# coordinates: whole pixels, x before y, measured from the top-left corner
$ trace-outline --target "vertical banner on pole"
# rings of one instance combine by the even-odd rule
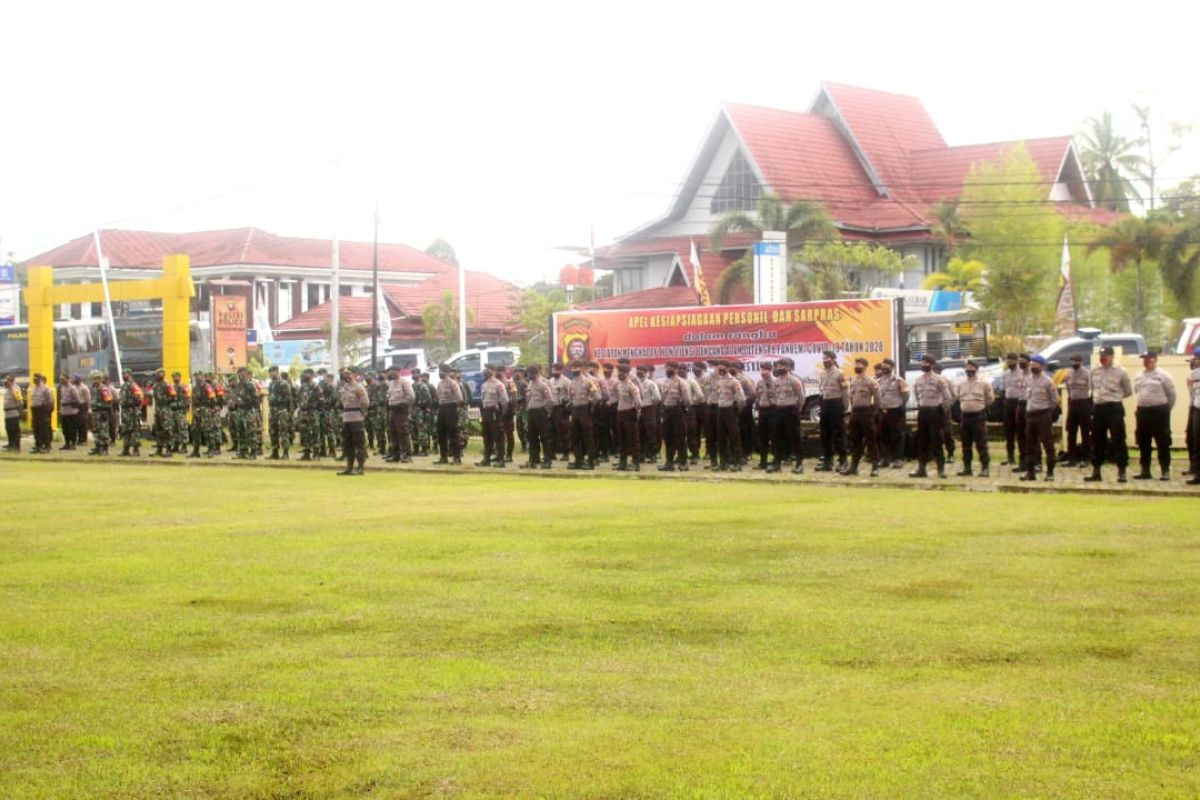
[[[786,234],[779,232],[764,232],[763,240],[754,245],[753,263],[754,281],[754,304],[783,304],[787,299],[787,278],[786,269],[787,255]]]

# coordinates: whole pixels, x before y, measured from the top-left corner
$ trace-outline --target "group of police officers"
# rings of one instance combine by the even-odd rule
[[[516,440],[528,456],[521,468],[548,470],[559,457],[573,470],[590,470],[614,458],[617,471],[636,471],[663,458],[658,471],[686,471],[706,459],[708,470],[739,472],[757,455],[756,470],[804,472],[801,422],[807,391],[790,358],[760,364],[760,380],[752,381],[738,361],[667,362],[661,376],[650,366],[590,361],[551,365],[549,377],[538,367],[487,365],[479,399],[484,457],[476,466],[501,467],[513,462]],[[336,384],[326,370],[304,370],[298,384],[274,366],[264,387],[244,369],[229,377],[197,372],[190,385],[161,369],[144,388],[127,371],[119,388],[105,374],[93,373],[90,387],[79,375],[58,381],[57,402],[65,450],[85,444],[88,428],[95,434],[91,455],[106,455],[111,441],[122,439],[122,456],[140,456],[145,409],[154,405],[153,435],[157,457],[219,455],[226,441],[238,458],[253,459],[264,453],[263,398],[266,402],[270,459],[288,459],[298,433],[303,460],[344,457],[343,475],[361,475],[370,450],[389,462],[408,463],[415,457],[437,455],[436,464],[462,464],[472,392],[464,378],[443,364],[436,387],[418,370],[406,377],[393,368],[382,375],[343,369]],[[865,458],[873,477],[883,468],[904,466],[910,392],[917,407],[914,478],[946,477],[946,466],[961,443],[961,477],[973,476],[976,454],[982,477],[991,475],[986,421],[997,392],[969,359],[962,380],[948,381],[934,356],[922,357],[922,374],[909,386],[890,358],[871,365],[865,357],[855,359],[852,377],[839,368],[836,352],[825,350],[817,377],[821,456],[815,470],[854,476]],[[1136,393],[1136,435],[1141,469],[1134,479],[1150,479],[1155,447],[1162,481],[1170,478],[1170,412],[1176,401],[1175,387],[1152,351],[1143,355],[1143,371],[1133,379],[1114,361],[1111,347],[1099,350],[1099,366],[1089,370],[1076,355],[1063,383],[1067,396],[1067,453],[1059,461],[1052,428],[1061,408],[1058,388],[1041,356],[1009,353],[997,388],[1002,392],[1006,465],[1026,480],[1053,480],[1056,466],[1092,465],[1085,482],[1101,481],[1104,462],[1116,464],[1119,482],[1126,482],[1128,463],[1123,400]],[[1196,348],[1188,381],[1189,417],[1187,433],[1190,485],[1200,484],[1200,350]],[[44,376],[36,375],[29,391],[36,453],[50,450],[50,417],[57,401]],[[4,405],[10,450],[20,448],[18,422],[26,401],[10,377],[5,380]],[[958,405],[957,437],[951,411]]]

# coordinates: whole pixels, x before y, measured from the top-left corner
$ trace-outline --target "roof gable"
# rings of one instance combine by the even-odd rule
[[[879,194],[904,199],[900,195],[909,180],[908,154],[914,151],[946,147],[946,143],[918,98],[841,84],[824,82],[811,108],[812,112],[828,117],[843,131],[863,163]]]

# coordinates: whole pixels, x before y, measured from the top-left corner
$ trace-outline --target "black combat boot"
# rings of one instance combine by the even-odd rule
[[[986,464],[984,464],[981,469],[980,474],[979,472],[980,477],[986,478],[990,476],[989,466]]]
[[[1117,483],[1127,483],[1128,481],[1126,468],[1122,467],[1119,467]]]
[[[125,444],[122,451],[120,454],[121,457],[127,457],[131,456],[129,444]]]
[[[871,465],[870,477],[877,477],[879,473],[878,461],[874,461]]]
[[[1143,467],[1139,473],[1134,476],[1134,480],[1151,480],[1152,476],[1149,467]]]
[[[278,448],[273,448],[269,457],[270,460],[279,460],[280,457]]]
[[[973,474],[971,460],[964,460],[963,469],[955,473],[959,477],[971,477]]]
[[[1099,466],[1093,466],[1092,474],[1084,478],[1084,482],[1098,482],[1102,480],[1101,469]]]
[[[189,454],[188,458],[197,458],[197,459],[201,457],[200,448],[200,444],[198,440],[194,445],[192,452]]]
[[[848,468],[844,462],[840,465],[839,470],[840,473],[845,476],[858,476],[858,468],[860,459],[858,457],[854,457],[851,462]]]
[[[918,464],[918,468],[916,471],[909,474],[909,478],[927,478],[928,476],[926,466],[926,462],[920,461]]]

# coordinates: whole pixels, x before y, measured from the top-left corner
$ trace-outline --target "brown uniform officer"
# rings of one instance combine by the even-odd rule
[[[841,471],[846,475],[857,475],[859,465],[865,449],[871,465],[871,477],[877,476],[879,456],[878,449],[877,421],[881,401],[879,384],[865,373],[869,362],[866,358],[860,357],[855,360],[855,377],[850,381],[848,392],[850,406],[849,433],[850,467]]]

